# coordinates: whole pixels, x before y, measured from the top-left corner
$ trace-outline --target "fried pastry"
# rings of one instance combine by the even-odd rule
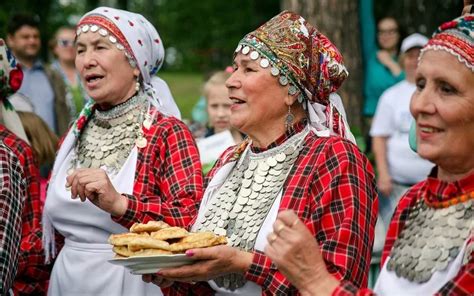
[[[134,233],[124,233],[120,234],[112,234],[109,238],[108,242],[113,245],[118,246],[126,246],[130,243],[134,241],[134,239],[136,239],[142,237],[148,237],[150,236],[146,233],[140,233],[142,234]]]
[[[198,248],[203,248],[208,247],[225,244],[227,243],[227,241],[226,237],[222,236],[214,236],[213,238],[194,241],[192,242],[180,242],[172,244],[169,246],[169,250],[173,252],[183,252],[189,249]]]
[[[189,233],[188,231],[180,227],[170,227],[151,233],[151,237],[152,237],[159,240],[164,240],[181,238],[186,237]]]
[[[129,250],[127,246],[114,246],[113,249],[114,252],[119,255],[125,257],[129,257],[133,255],[135,253],[130,251]]]
[[[212,232],[207,232],[189,233],[186,229],[179,227],[173,227],[161,221],[150,221],[146,224],[140,223],[135,223],[130,229],[130,233],[114,234],[109,237],[109,243],[113,245],[113,250],[116,254],[116,258],[126,258],[131,257],[165,255],[171,255],[175,253],[182,253],[188,249],[209,247],[228,243],[225,236],[218,236]]]
[[[155,232],[165,228],[169,228],[170,226],[166,223],[162,221],[147,221],[149,222],[145,224],[141,223],[135,223],[131,226],[130,231],[130,232],[134,233],[151,232]]]
[[[133,252],[133,253],[132,257],[145,256],[164,255],[172,255],[173,253],[169,251],[158,249],[143,249],[136,252]]]
[[[169,248],[169,243],[165,241],[156,239],[152,237],[135,237],[128,245],[128,249],[131,251],[136,251],[142,249],[157,249],[168,250]]]
[[[179,243],[191,243],[202,240],[207,240],[216,237],[216,235],[212,232],[206,231],[208,232],[190,233],[189,234],[189,235],[179,240]]]

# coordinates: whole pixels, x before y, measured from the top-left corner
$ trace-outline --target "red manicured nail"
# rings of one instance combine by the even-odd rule
[[[194,256],[194,252],[189,250],[187,251],[186,251],[185,255],[186,253],[186,256],[190,257]]]

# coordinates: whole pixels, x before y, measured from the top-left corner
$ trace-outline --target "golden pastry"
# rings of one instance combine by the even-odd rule
[[[130,232],[135,233],[149,232],[153,232],[158,231],[165,228],[169,228],[170,226],[166,223],[162,221],[147,221],[149,222],[145,224],[141,223],[135,223],[131,226],[130,231]]]

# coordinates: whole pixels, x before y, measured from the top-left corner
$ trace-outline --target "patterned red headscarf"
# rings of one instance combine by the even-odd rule
[[[443,24],[436,30],[426,46],[421,50],[420,59],[422,58],[423,53],[429,50],[443,50],[453,55],[462,63],[472,71],[474,72],[474,14],[467,14],[467,15],[457,18],[449,22]]]

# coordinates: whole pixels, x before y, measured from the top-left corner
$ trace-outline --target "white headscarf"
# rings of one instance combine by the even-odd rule
[[[92,31],[96,31],[104,37],[110,35],[109,38],[113,36],[120,44],[124,46],[127,53],[132,55],[132,57],[140,71],[143,81],[143,88],[150,98],[151,104],[155,106],[159,111],[166,115],[170,115],[179,118],[181,117],[179,110],[166,83],[155,75],[162,66],[164,59],[164,48],[160,37],[156,29],[149,21],[139,14],[108,7],[99,7],[85,14],[78,23],[78,33],[88,31],[89,27]],[[100,30],[92,29],[93,24],[106,30],[108,34],[102,34]],[[83,29],[87,26],[87,30]]]

